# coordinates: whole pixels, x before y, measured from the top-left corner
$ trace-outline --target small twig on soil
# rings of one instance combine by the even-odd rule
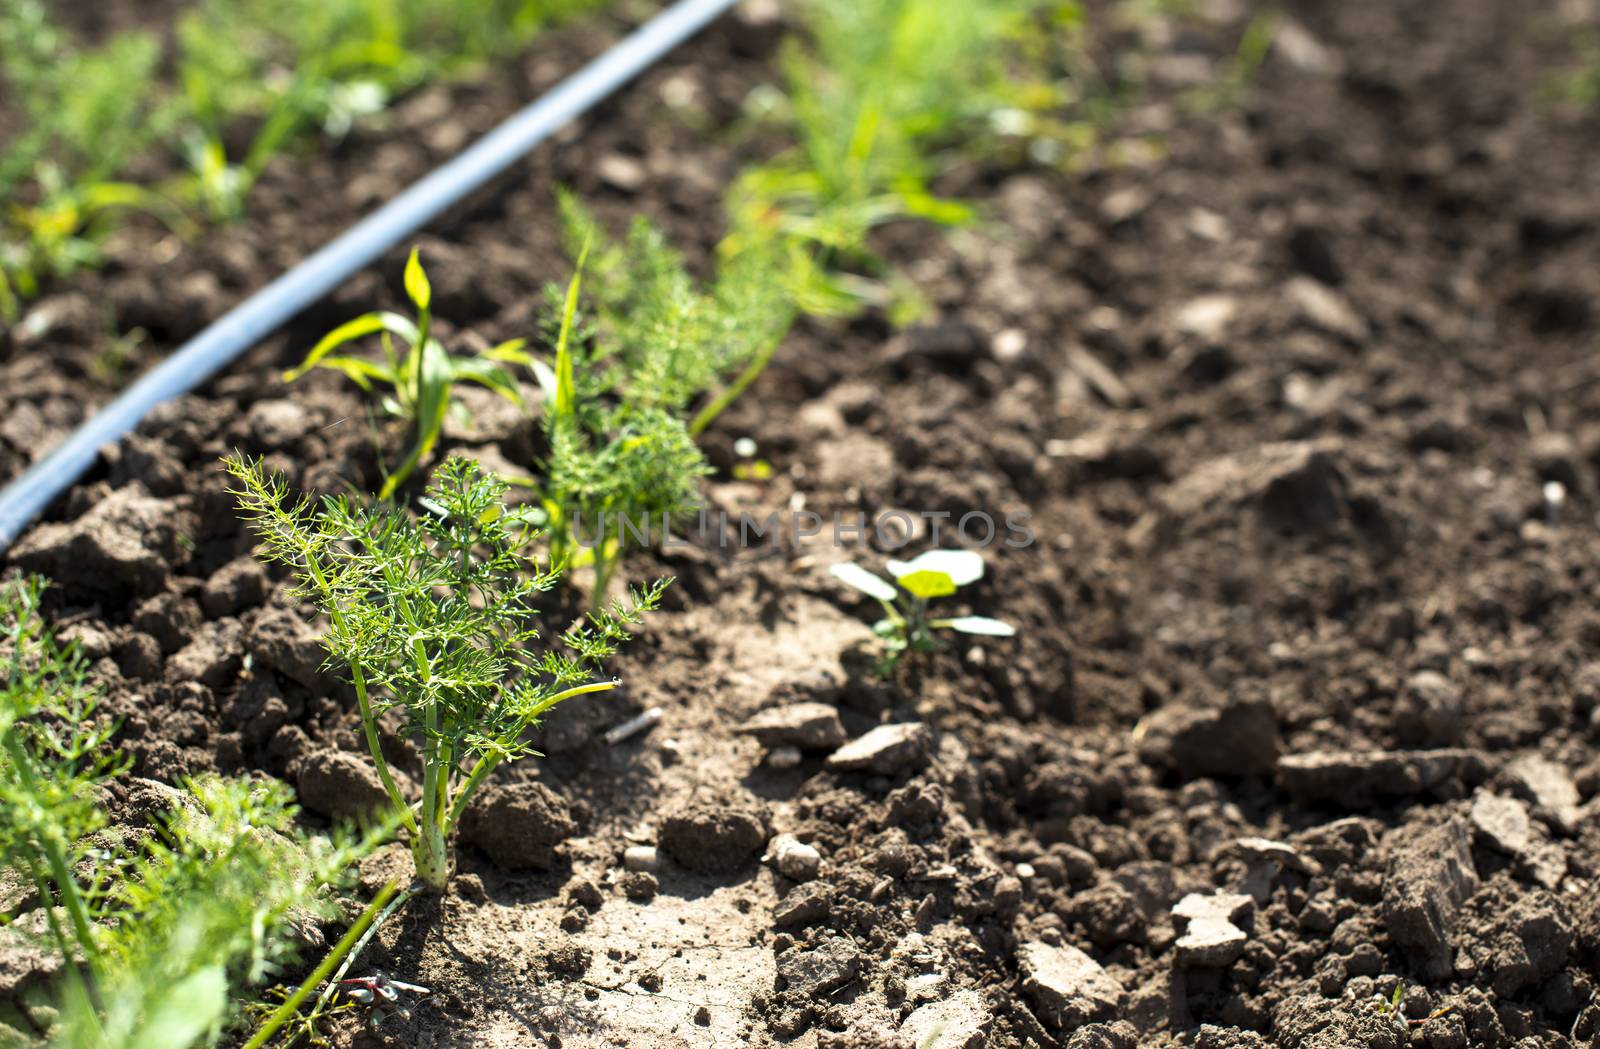
[[[603,738],[608,745],[616,745],[655,726],[662,720],[664,713],[662,707],[656,706],[606,732]]]

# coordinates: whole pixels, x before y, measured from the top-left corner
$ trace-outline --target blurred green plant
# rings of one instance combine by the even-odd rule
[[[959,226],[975,219],[972,205],[939,196],[932,188],[957,129],[990,110],[989,87],[1003,77],[1003,47],[1041,0],[804,0],[797,6],[808,42],[790,41],[782,54],[785,92],[761,96],[793,142],[769,162],[745,170],[733,186],[728,201],[731,229],[721,248],[731,258],[757,245],[778,241],[788,258],[790,291],[803,311],[824,316],[850,315],[866,303],[878,303],[904,314],[916,307],[908,287],[868,245],[868,235],[880,225],[905,218]]]
[[[701,287],[690,274],[683,258],[658,228],[642,217],[635,219],[625,240],[612,240],[574,195],[562,190],[557,196],[569,256],[590,274],[588,297],[594,312],[592,337],[597,347],[587,365],[599,389],[584,391],[586,401],[607,393],[640,408],[657,408],[688,418],[688,433],[698,435],[761,374],[792,325],[796,310],[784,286],[784,260],[772,250],[750,250],[723,261],[713,279]]]
[[[252,189],[272,158],[311,137],[340,138],[360,119],[379,112],[405,92],[518,51],[549,23],[597,8],[606,0],[201,0],[179,17],[170,54],[147,32],[121,32],[97,47],[80,47],[61,29],[42,0],[0,0],[0,83],[20,124],[0,161],[0,314],[11,320],[45,280],[101,263],[104,241],[128,212],[149,212],[183,235],[193,230],[192,212],[218,223],[242,216]],[[182,157],[188,175],[157,185],[124,177],[135,160],[164,150]],[[164,82],[170,68],[176,84]]]
[[[417,249],[412,250],[404,271],[403,286],[416,312],[415,321],[389,311],[373,311],[342,324],[323,337],[298,366],[284,373],[284,381],[294,381],[316,367],[341,372],[368,394],[376,394],[375,383],[391,388],[379,401],[386,412],[411,424],[414,432],[412,447],[400,464],[388,473],[379,495],[387,500],[437,444],[441,434],[456,382],[477,382],[520,406],[521,392],[503,362],[524,360],[522,339],[506,341],[477,356],[452,355],[432,333],[431,287]],[[382,359],[333,353],[348,343],[378,335]],[[394,338],[401,340],[404,352],[396,352]]]
[[[281,782],[198,777],[160,810],[147,814],[149,832],[111,827],[103,803],[107,786],[128,764],[111,745],[116,726],[102,715],[81,654],[53,638],[39,613],[43,582],[27,578],[0,586],[0,843],[0,866],[19,871],[33,884],[47,935],[61,962],[56,1020],[41,1036],[59,1049],[178,1049],[215,1043],[236,1014],[235,994],[285,974],[306,928],[337,916],[328,886],[340,883],[367,842],[306,836],[294,828],[292,794]]]
[[[5,223],[0,235],[0,317],[15,319],[20,300],[36,295],[41,281],[99,263],[102,245],[120,213],[131,210],[149,211],[178,226],[183,220],[172,203],[156,191],[117,179],[128,163],[158,140],[170,119],[155,100],[154,83],[161,52],[154,38],[141,32],[118,35],[99,48],[72,48],[39,0],[0,0],[0,85],[10,98],[19,127],[0,156],[0,208]]]

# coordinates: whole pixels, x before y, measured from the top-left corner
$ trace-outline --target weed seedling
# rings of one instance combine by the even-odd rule
[[[388,475],[378,495],[387,500],[435,446],[441,434],[455,383],[475,381],[519,405],[523,402],[518,386],[501,362],[520,359],[523,340],[513,340],[497,345],[479,356],[453,356],[432,333],[431,288],[417,250],[413,249],[404,270],[404,288],[417,313],[414,321],[389,311],[370,312],[345,323],[325,335],[298,366],[284,374],[285,381],[293,381],[314,368],[327,368],[345,375],[370,395],[375,393],[374,384],[383,384],[391,389],[380,401],[386,412],[410,423],[414,430],[413,445],[404,460]],[[382,348],[382,359],[332,352],[347,344],[377,334]],[[402,341],[405,351],[396,353],[394,338]]]
[[[835,564],[830,569],[835,578],[879,601],[886,615],[872,627],[885,646],[879,673],[891,675],[906,652],[930,652],[936,647],[935,630],[952,630],[963,634],[1000,637],[1014,636],[1016,630],[1005,622],[982,616],[930,618],[928,601],[956,594],[958,589],[981,578],[985,567],[979,554],[962,550],[931,550],[909,561],[889,560],[886,566],[900,588],[852,562]]]
[[[394,808],[408,833],[419,879],[431,889],[444,890],[451,872],[451,836],[474,793],[501,763],[533,752],[524,737],[544,713],[568,699],[613,688],[618,682],[599,677],[600,667],[631,636],[628,629],[657,604],[668,579],[577,623],[559,636],[563,647],[538,650],[536,598],[559,582],[560,568],[542,568],[522,552],[537,535],[529,512],[503,506],[506,484],[465,459],[448,459],[437,471],[417,517],[384,503],[370,507],[333,497],[316,506],[303,497],[292,501],[284,484],[254,461],[228,459],[240,506],[263,540],[263,557],[290,567],[298,582],[297,595],[314,603],[331,623],[324,640],[332,664],[349,670],[369,751]],[[379,744],[379,719],[392,712],[402,718],[404,734],[418,742],[424,767],[420,801],[410,803],[401,791]]]

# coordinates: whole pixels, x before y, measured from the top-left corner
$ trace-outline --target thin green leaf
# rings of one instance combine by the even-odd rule
[[[451,376],[454,381],[465,381],[477,383],[493,390],[520,407],[524,404],[521,391],[511,374],[491,360],[468,358],[456,358],[450,361]]]
[[[385,310],[362,315],[337,327],[321,339],[298,366],[284,373],[283,377],[286,382],[295,380],[318,365],[320,361],[335,349],[354,340],[382,331],[389,332],[412,344],[417,339],[417,328],[412,322],[397,314]]]
[[[403,281],[407,295],[419,310],[426,311],[431,307],[431,286],[421,263],[419,249],[414,247],[411,252],[405,268]]]
[[[484,359],[514,363],[530,367],[537,358],[525,351],[527,340],[523,338],[515,338],[498,344],[480,355]]]
[[[394,384],[395,376],[388,366],[362,358],[340,355],[336,355],[323,358],[318,364],[319,367],[340,372],[357,384],[365,392],[371,395],[374,391],[373,381]]]
[[[576,403],[574,368],[570,341],[578,305],[583,269],[590,245],[586,240],[566,292],[556,349],[555,382],[555,395],[551,400],[551,412],[556,418],[570,416],[575,409]]]
[[[422,350],[420,391],[416,411],[416,440],[406,458],[385,481],[379,493],[381,499],[388,499],[426,456],[430,454],[440,437],[449,403],[451,383],[451,362],[447,352],[437,340],[428,339]]]

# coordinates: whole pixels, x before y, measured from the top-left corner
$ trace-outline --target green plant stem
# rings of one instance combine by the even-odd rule
[[[353,947],[349,951],[321,994],[307,1019],[308,1023],[313,1022],[322,1012],[344,978],[372,937],[400,906],[414,894],[414,889],[410,888],[398,893],[367,927]],[[376,898],[369,910],[376,906]]]
[[[46,923],[58,948],[62,953],[67,979],[68,992],[73,996],[80,999],[86,1007],[84,1014],[92,1019],[97,1033],[100,1029],[97,993],[74,961],[72,945],[62,928],[54,908],[46,904],[44,908]],[[35,864],[30,862],[28,867],[41,901],[49,901],[49,880]],[[96,956],[96,952],[88,955],[91,959]]]
[[[589,612],[595,612],[604,607],[608,588],[620,554],[620,544],[605,540],[595,548],[594,564],[595,570],[595,581],[590,595]]]
[[[395,897],[397,886],[392,882],[387,882],[335,947],[317,967],[263,1024],[242,1049],[260,1049],[297,1012],[300,1005],[315,987],[327,979],[341,959],[345,959],[345,969],[340,970],[340,976],[366,942],[369,932],[410,894],[409,890]]]
[[[433,752],[424,754],[424,783],[419,812],[421,831],[413,840],[413,853],[419,878],[431,888],[441,890],[448,884],[450,858],[444,823],[444,800],[448,793],[448,755],[441,752],[438,734],[438,710],[430,705],[426,715],[426,729]]]
[[[705,429],[763,373],[778,349],[781,340],[771,340],[732,382],[720,392],[694,416],[687,429],[691,436],[697,436]]]
[[[96,958],[99,951],[83,901],[60,843],[48,832],[40,836],[40,845],[50,867],[50,876],[54,881],[73,926],[73,932],[87,958]],[[5,747],[9,758],[29,793],[38,796],[38,781],[31,762],[14,730],[5,734]]]

